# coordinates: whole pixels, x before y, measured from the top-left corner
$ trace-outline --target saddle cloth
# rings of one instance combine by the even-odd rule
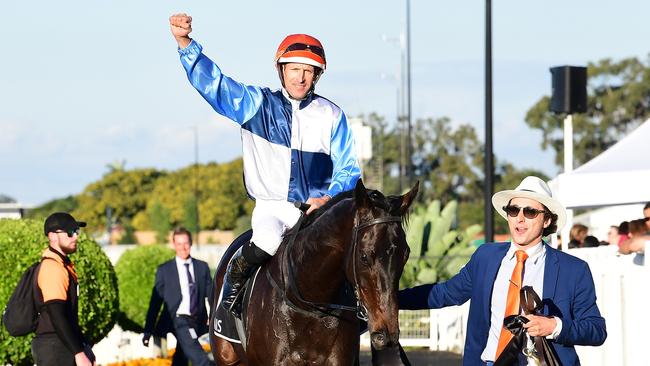
[[[222,287],[218,302],[212,319],[213,323],[214,335],[234,343],[242,343],[241,337],[244,336],[239,334],[237,328],[237,322],[242,322],[246,316],[246,310],[242,311],[242,320],[237,319],[232,313],[221,306],[223,295],[223,285]],[[244,293],[242,301],[242,309],[246,309],[250,299],[255,282],[261,268],[258,268],[255,273],[245,284],[243,289]]]

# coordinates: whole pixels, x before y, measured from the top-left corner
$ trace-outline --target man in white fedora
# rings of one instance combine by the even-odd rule
[[[523,325],[529,336],[546,336],[555,354],[562,365],[580,365],[574,345],[601,345],[607,337],[605,322],[597,306],[593,278],[586,262],[550,247],[542,238],[559,230],[566,222],[565,208],[554,198],[547,184],[538,177],[528,176],[515,189],[497,192],[492,198],[493,206],[502,217],[507,220],[511,238],[510,242],[484,244],[479,247],[459,273],[446,282],[424,285],[400,291],[399,296],[399,309],[431,309],[454,305],[460,305],[471,299],[467,328],[463,365],[493,365],[510,341],[513,335],[503,327],[505,317],[520,314],[519,291],[523,286],[531,286],[541,298],[543,306],[539,316],[527,315],[529,322]],[[517,360],[509,364],[526,365],[529,360],[522,353]]]

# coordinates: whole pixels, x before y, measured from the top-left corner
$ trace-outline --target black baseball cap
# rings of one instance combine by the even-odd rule
[[[87,222],[80,222],[75,220],[73,216],[68,213],[62,212],[57,212],[52,214],[45,220],[44,227],[44,234],[47,236],[49,232],[55,232],[59,230],[66,232],[72,232],[77,230],[81,227],[85,227]]]

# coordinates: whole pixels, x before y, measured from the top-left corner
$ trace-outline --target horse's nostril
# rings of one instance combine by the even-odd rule
[[[384,332],[375,332],[371,334],[371,342],[375,349],[379,349],[383,348],[386,344],[387,342],[387,338]]]

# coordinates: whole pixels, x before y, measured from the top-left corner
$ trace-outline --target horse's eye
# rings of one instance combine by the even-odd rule
[[[362,264],[367,265],[365,266],[369,266],[369,262],[368,257],[366,253],[362,253],[361,256],[361,260]]]

